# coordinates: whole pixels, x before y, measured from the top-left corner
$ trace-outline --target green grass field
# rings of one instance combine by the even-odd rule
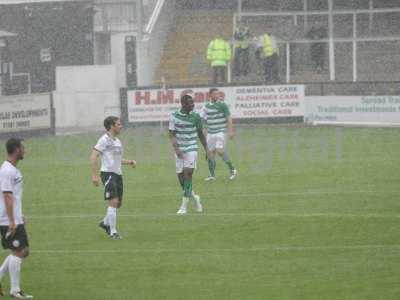
[[[230,152],[240,174],[234,182],[229,182],[227,168],[218,159],[216,182],[207,183],[202,180],[207,174],[207,165],[201,150],[198,170],[195,174],[194,190],[202,196],[205,213],[200,215],[193,212],[185,216],[175,216],[181,195],[175,175],[175,166],[167,135],[156,128],[146,127],[126,130],[122,136],[126,158],[138,159],[138,168],[124,168],[125,192],[123,206],[119,213],[118,226],[123,240],[111,240],[96,226],[106,211],[101,188],[92,187],[88,155],[100,134],[27,139],[27,157],[19,166],[24,175],[24,209],[29,221],[27,227],[30,237],[31,255],[23,265],[22,288],[39,300],[56,299],[271,299],[383,299],[400,299],[400,201],[399,197],[400,167],[400,131],[395,129],[314,128],[259,125],[238,127],[236,139],[230,143]],[[8,277],[2,282],[8,292]],[[3,251],[0,259],[8,254]]]

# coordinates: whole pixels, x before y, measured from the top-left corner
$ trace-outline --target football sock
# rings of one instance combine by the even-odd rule
[[[194,200],[194,201],[197,206],[200,205],[201,205],[200,196],[195,194],[195,193],[192,189],[192,194],[191,199]]]
[[[108,209],[107,209],[105,217],[103,218],[103,222],[105,225],[109,225],[108,216]]]
[[[208,164],[210,175],[213,177],[215,177],[216,162],[215,159],[208,159]]]
[[[185,179],[184,182],[184,197],[190,198],[192,195],[192,179]]]
[[[182,203],[180,209],[182,209],[186,210],[187,209],[188,201],[189,203],[189,198],[188,198],[184,196],[182,199]]]
[[[11,290],[9,291],[12,293],[16,293],[20,291],[20,273],[21,269],[22,259],[16,256],[12,255],[11,255],[9,259],[9,265],[8,265],[10,277]]]
[[[231,171],[235,170],[234,169],[234,167],[231,161],[227,152],[224,152],[222,156],[221,154],[221,157],[225,163],[226,163],[230,170]]]
[[[110,228],[110,235],[112,235],[117,232],[116,228],[117,216],[117,209],[113,207],[108,207],[107,212],[107,217]]]
[[[4,276],[8,271],[9,269],[8,264],[9,266],[9,262],[11,255],[8,255],[4,261],[3,262],[3,263],[0,268],[0,282]]]

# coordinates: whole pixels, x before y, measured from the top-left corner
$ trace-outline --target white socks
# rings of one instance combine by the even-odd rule
[[[10,258],[13,255],[8,255],[5,259],[3,263],[0,268],[0,281],[1,281],[5,274],[9,271],[9,267],[8,266]]]
[[[12,255],[8,255],[4,261],[0,268],[0,280],[2,279],[7,272],[9,272],[10,278],[10,282],[11,288],[9,293],[14,294],[20,291],[20,275],[21,269],[22,259],[16,256]]]
[[[187,197],[183,197],[182,199],[182,203],[180,208],[181,210],[185,210],[186,211],[188,203],[189,203],[189,198]]]
[[[105,217],[103,218],[103,222],[105,225],[109,225],[108,216],[108,211],[107,209]]]
[[[117,215],[117,209],[113,207],[108,207],[107,212],[107,214],[105,218],[107,221],[107,223],[104,223],[110,226],[110,235],[112,235],[115,233],[117,233],[116,227]]]
[[[201,205],[200,196],[194,193],[194,191],[192,191],[192,198],[194,201],[197,208],[201,207]]]
[[[8,262],[8,267],[10,275],[11,293],[12,294],[16,293],[20,291],[20,273],[21,269],[22,259],[16,256],[12,255],[10,255],[8,259],[9,263]]]

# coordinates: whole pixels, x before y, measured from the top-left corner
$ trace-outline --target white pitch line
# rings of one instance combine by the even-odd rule
[[[283,217],[294,218],[367,218],[382,218],[389,219],[387,218],[395,219],[400,218],[400,215],[380,214],[350,214],[328,213],[313,213],[305,214],[283,213],[261,213],[263,212],[254,213],[248,212],[250,213],[201,213],[203,214],[195,213],[190,213],[185,216],[179,216],[175,213],[142,213],[122,214],[118,214],[118,217],[129,218],[160,218],[173,217],[177,218],[194,217],[254,217],[277,218]],[[31,219],[76,219],[97,218],[101,218],[105,215],[97,214],[80,214],[76,215],[46,215],[28,216],[28,220]]]
[[[326,195],[333,194],[331,195],[346,194],[389,194],[396,193],[396,194],[400,193],[400,191],[394,191],[360,190],[347,191],[333,190],[324,190],[326,191],[320,190],[311,191],[313,190],[309,191],[305,191],[283,192],[272,192],[250,193],[244,193],[242,194],[234,193],[231,195],[235,197],[248,196],[291,196],[314,195]]]
[[[146,253],[190,253],[197,252],[195,253],[212,252],[244,252],[242,253],[251,252],[283,251],[305,251],[328,250],[381,250],[379,249],[388,250],[400,250],[400,245],[341,245],[343,246],[336,245],[331,246],[273,246],[249,248],[201,248],[186,249],[172,248],[164,248],[154,249],[146,248],[140,249],[140,248],[125,250],[50,250],[31,250],[32,253],[68,254],[85,254],[120,253],[122,254],[137,253],[141,252]]]
[[[233,190],[231,195],[226,194],[225,196],[232,198],[249,198],[266,197],[270,196],[273,197],[296,196],[323,195],[341,195],[364,194],[376,194],[380,195],[395,194],[400,194],[400,191],[375,191],[371,190],[345,191],[309,191],[287,192],[272,192],[250,193],[237,193]],[[95,201],[88,202],[84,200],[76,200],[72,201],[71,200],[63,202],[43,202],[45,201],[37,202],[32,202],[28,204],[31,206],[41,206],[45,205],[47,206],[68,204],[69,203],[94,203]],[[134,199],[163,198],[176,198],[179,193],[169,194],[162,194],[152,195],[132,196]],[[214,199],[216,196],[216,194],[202,194],[201,197],[208,199]]]

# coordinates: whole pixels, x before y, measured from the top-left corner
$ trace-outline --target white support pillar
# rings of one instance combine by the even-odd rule
[[[304,15],[304,32],[307,33],[308,29],[308,17],[307,13],[308,9],[308,6],[307,1],[309,0],[303,0],[303,10],[305,14]]]
[[[239,15],[234,14],[233,21],[232,37],[234,37],[236,30],[236,29],[238,25],[237,22],[238,17],[239,19]]]
[[[241,21],[242,9],[242,0],[238,0],[238,17],[239,21]]]
[[[333,0],[328,0],[329,10],[328,21],[329,41],[329,62],[330,80],[333,81],[335,80],[335,58],[334,41],[333,37],[334,33],[333,14]]]
[[[290,77],[291,67],[290,63],[291,59],[290,54],[290,44],[288,41],[286,44],[286,83],[290,83]]]
[[[143,17],[144,11],[143,0],[140,0],[136,2],[137,3],[135,8],[136,10],[138,34],[138,39],[141,41],[143,38],[143,27],[144,15]],[[135,3],[131,3],[133,4],[131,5],[135,5]]]
[[[132,2],[132,5],[135,5],[136,13],[136,26],[137,30],[136,47],[136,56],[137,66],[136,71],[137,85],[140,85],[141,79],[143,75],[142,74],[141,70],[143,62],[143,58],[146,52],[145,45],[147,44],[144,40],[144,11],[143,0],[138,0],[140,1]],[[125,79],[124,83],[127,87],[128,84],[127,79]],[[124,63],[126,66],[126,58],[125,60],[126,55],[124,53]],[[112,49],[111,52],[112,54]]]
[[[352,44],[353,50],[352,58],[353,62],[353,82],[356,82],[357,80],[357,40],[357,14],[353,14],[353,42]]]
[[[373,11],[374,7],[373,0],[369,0],[369,11],[370,9],[369,18],[369,32],[373,31],[372,30],[373,24]]]

